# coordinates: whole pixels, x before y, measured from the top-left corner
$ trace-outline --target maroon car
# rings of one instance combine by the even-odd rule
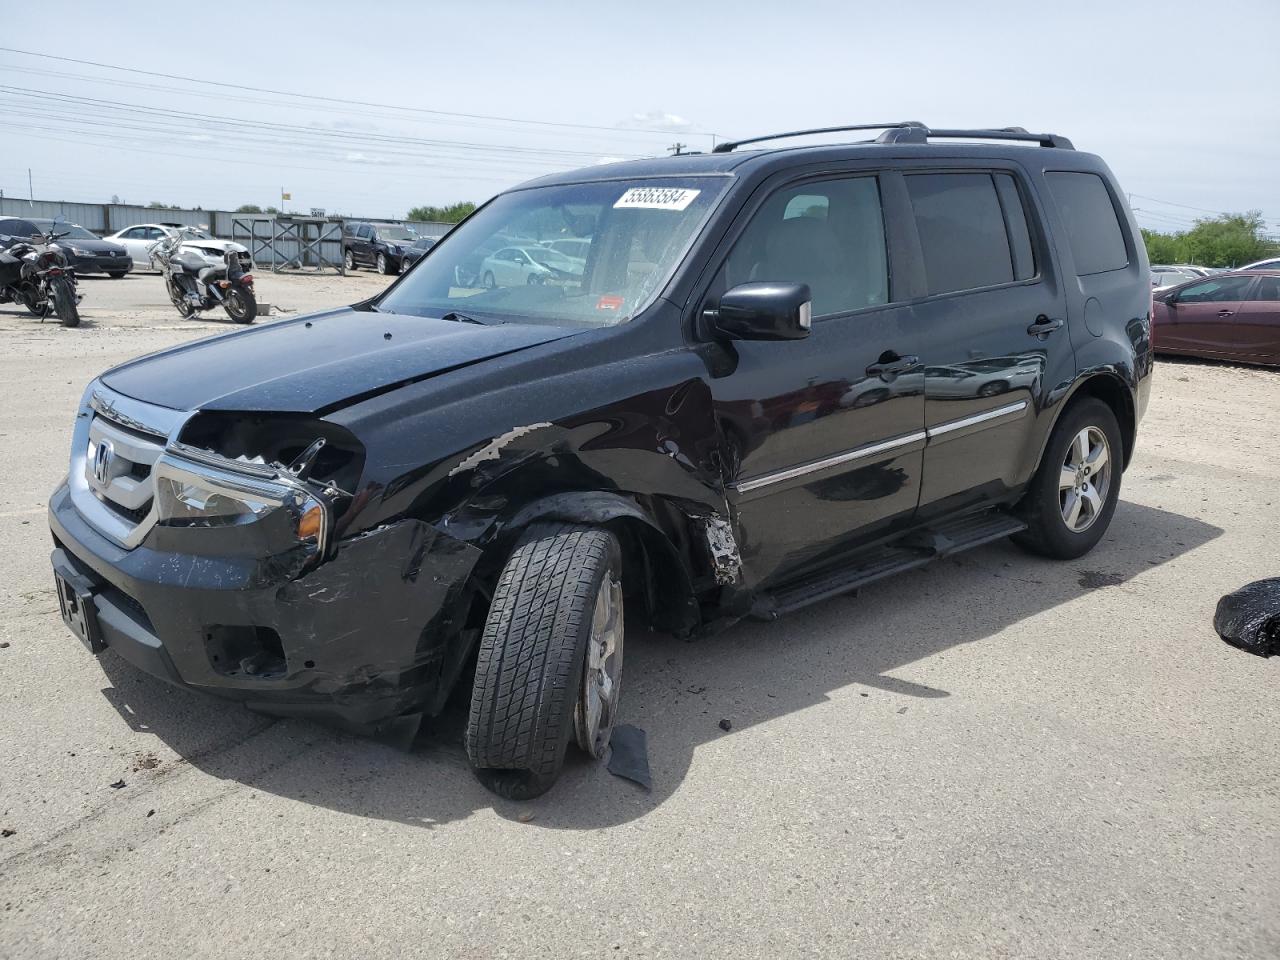
[[[1155,350],[1160,353],[1188,355],[1263,364],[1280,365],[1280,270],[1252,271],[1221,274],[1188,282],[1156,294],[1154,298],[1153,337]]]

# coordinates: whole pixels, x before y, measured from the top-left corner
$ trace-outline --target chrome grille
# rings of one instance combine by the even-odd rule
[[[153,468],[171,438],[190,414],[149,404],[118,394],[96,381],[86,390],[74,435],[69,480],[71,498],[82,517],[103,535],[129,550],[140,544],[154,524]]]

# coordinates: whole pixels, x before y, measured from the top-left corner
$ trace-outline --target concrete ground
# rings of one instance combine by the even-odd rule
[[[64,472],[75,404],[86,381],[109,364],[230,325],[179,321],[154,276],[83,282],[85,326],[65,331],[0,305],[0,538],[0,827],[13,833],[0,840],[0,957],[745,957],[1275,957],[1280,954],[1280,658],[1264,661],[1221,644],[1210,626],[1217,598],[1247,582],[1280,574],[1280,372],[1162,360],[1138,449],[1107,539],[1081,561],[1054,564],[996,544],[767,625],[749,623],[697,644],[634,633],[628,647],[623,719],[648,731],[653,793],[577,761],[553,793],[528,805],[496,800],[468,774],[456,713],[425,734],[409,754],[300,721],[274,721],[143,677],[109,653],[97,661],[62,627],[51,582],[43,502]],[[361,299],[386,282],[365,272],[346,279],[260,276],[262,298],[299,311]]]

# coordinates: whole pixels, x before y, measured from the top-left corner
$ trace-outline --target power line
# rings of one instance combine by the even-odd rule
[[[524,124],[553,128],[607,131],[613,133],[628,132],[669,135],[671,131],[653,128],[624,128],[556,121],[534,120],[512,117],[437,110],[363,101],[217,81],[125,67],[96,61],[66,57],[1,46],[0,51],[22,55],[177,81],[309,100],[319,102],[386,109],[437,116]],[[714,136],[709,133],[700,135]]]

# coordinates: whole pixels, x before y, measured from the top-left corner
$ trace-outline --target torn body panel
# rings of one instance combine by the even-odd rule
[[[481,552],[419,520],[407,519],[343,540],[330,561],[293,580],[286,571],[275,582],[262,582],[262,560],[235,556],[197,557],[161,549],[149,542],[123,552],[88,527],[75,511],[63,487],[50,501],[50,521],[56,541],[54,569],[87,585],[105,645],[144,670],[180,686],[238,700],[261,712],[317,717],[368,733],[398,715],[434,708],[443,701],[438,691],[451,685],[460,659],[452,649],[462,631],[455,621],[469,575]]]

